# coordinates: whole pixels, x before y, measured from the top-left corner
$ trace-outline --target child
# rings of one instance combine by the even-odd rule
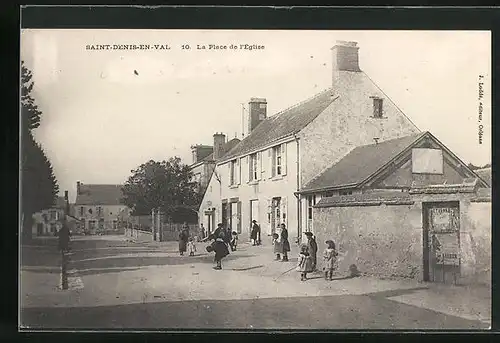
[[[333,278],[333,271],[337,269],[337,258],[338,254],[335,247],[335,243],[331,240],[327,240],[325,243],[327,244],[327,248],[325,250],[323,254],[324,265],[323,268],[325,280],[330,280],[330,282]]]
[[[281,255],[283,252],[281,240],[279,238],[279,234],[275,233],[273,233],[272,238],[273,236],[273,240],[272,243],[274,247],[274,252],[276,255],[276,259],[278,262],[281,258]]]
[[[190,237],[188,242],[188,246],[189,256],[194,256],[196,251],[196,246],[197,238],[196,236],[194,237]]]
[[[236,251],[237,243],[238,239],[238,235],[236,231],[232,231],[232,238],[230,243],[231,249],[231,251]]]
[[[312,272],[313,270],[312,260],[310,255],[309,254],[309,250],[307,246],[308,245],[302,245],[301,248],[298,260],[298,264],[296,268],[297,271],[301,273],[301,281],[306,281],[307,279],[307,273]]]

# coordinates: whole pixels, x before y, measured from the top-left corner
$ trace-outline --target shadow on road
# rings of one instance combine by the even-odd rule
[[[21,310],[21,323],[29,328],[54,329],[232,329],[328,329],[332,330],[355,329],[483,329],[489,327],[482,323],[440,313],[410,305],[396,303],[384,298],[374,298],[363,296],[344,295],[338,296],[319,296],[240,300],[213,300],[162,302],[160,296],[153,295],[149,302],[109,306],[61,308],[26,308]],[[308,311],[297,311],[297,308],[306,308]]]

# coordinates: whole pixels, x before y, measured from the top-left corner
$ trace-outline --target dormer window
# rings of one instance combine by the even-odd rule
[[[373,117],[376,118],[383,118],[383,99],[381,98],[376,97],[372,97],[373,103]]]

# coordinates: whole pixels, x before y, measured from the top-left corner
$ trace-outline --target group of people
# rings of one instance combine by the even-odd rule
[[[306,232],[307,242],[301,245],[297,265],[295,269],[301,274],[301,281],[307,281],[307,274],[317,270],[317,258],[318,246],[316,240],[312,232]],[[290,244],[288,240],[288,231],[286,228],[285,224],[281,224],[281,232],[273,234],[274,253],[276,254],[276,260],[279,261],[285,262],[289,261],[288,256],[288,252],[290,252]],[[323,266],[324,276],[326,280],[332,280],[334,270],[336,270],[338,266],[337,259],[338,253],[333,240],[326,240],[327,247],[323,254]]]
[[[190,235],[188,227],[186,223],[179,234],[179,251],[182,256],[187,250],[190,256],[194,256],[196,252],[196,242],[201,242],[212,241],[206,248],[207,252],[214,252],[214,269],[218,270],[222,269],[222,259],[228,255],[232,251],[236,251],[238,240],[238,233],[224,228],[222,223],[219,223],[216,230],[212,233],[206,234],[202,225],[200,232],[201,236],[201,240],[196,236]],[[315,237],[311,232],[306,232],[307,242],[301,245],[297,266],[294,268],[301,274],[301,281],[307,281],[307,274],[317,270],[317,260],[318,246]],[[288,231],[284,223],[280,225],[280,231],[273,233],[272,238],[273,249],[277,261],[285,262],[289,261],[288,254],[291,250],[288,238]],[[327,247],[323,254],[323,266],[324,278],[327,280],[332,280],[334,271],[338,265],[337,261],[338,253],[333,240],[326,240]],[[257,222],[253,219],[250,237],[252,245],[261,245],[261,234],[260,227]]]

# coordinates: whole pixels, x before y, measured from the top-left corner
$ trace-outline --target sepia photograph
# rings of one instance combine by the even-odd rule
[[[255,330],[491,330],[491,101],[491,31],[284,30],[21,29],[20,94],[19,330],[24,331],[61,330]]]

